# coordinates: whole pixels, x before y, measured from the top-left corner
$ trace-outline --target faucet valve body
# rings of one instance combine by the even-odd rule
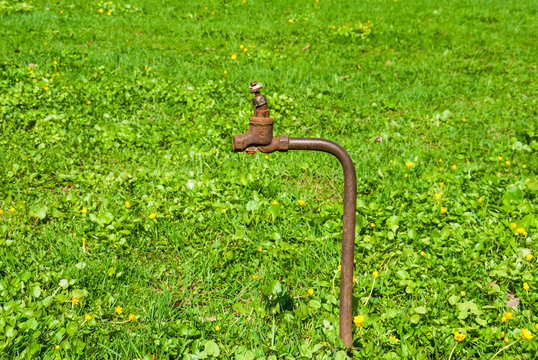
[[[252,102],[255,109],[253,116],[249,118],[249,130],[244,134],[233,135],[233,151],[236,152],[246,151],[252,153],[257,151],[268,152],[271,151],[264,151],[262,148],[270,146],[272,150],[275,145],[276,147],[273,151],[287,151],[287,146],[284,150],[284,144],[279,141],[275,144],[271,144],[274,142],[273,131],[273,120],[270,115],[267,105],[267,100],[265,96],[261,94],[262,84],[254,81],[250,84],[250,92],[255,94]]]

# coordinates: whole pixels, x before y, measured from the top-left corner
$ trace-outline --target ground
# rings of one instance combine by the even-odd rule
[[[345,348],[338,338],[338,299],[343,181],[340,165],[331,155],[308,152],[232,154],[231,135],[245,132],[252,109],[248,85],[253,79],[263,83],[277,134],[331,139],[346,148],[356,165],[358,184],[354,301],[356,358],[408,359],[536,358],[538,325],[537,201],[536,3],[476,0],[442,2],[430,0],[322,1],[223,1],[183,2],[150,0],[137,2],[68,1],[0,1],[0,359],[205,359],[346,358]]]

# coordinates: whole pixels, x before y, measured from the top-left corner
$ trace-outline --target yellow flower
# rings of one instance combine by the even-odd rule
[[[523,169],[527,168],[527,165],[525,164],[523,164],[522,167],[523,168],[525,168]]]
[[[90,100],[88,100],[87,103],[89,105],[93,102]]]
[[[457,167],[454,163],[451,167],[451,169],[455,170]]]
[[[504,340],[504,342],[509,342],[509,341],[508,337],[505,337]]]
[[[370,226],[373,228],[375,228],[376,224],[375,226],[375,223],[371,223]]]
[[[463,289],[461,292],[460,290],[460,294],[462,297],[466,296],[466,293]]]
[[[400,205],[402,209],[403,208],[406,206],[403,204]]]
[[[505,336],[505,331],[502,331],[501,334],[501,338],[504,338]]]
[[[443,196],[443,192],[439,193],[435,193],[435,198],[439,198]]]
[[[531,331],[526,328],[522,328],[521,331],[521,337],[525,340],[529,340],[533,338],[533,335]]]
[[[529,290],[530,288],[529,284],[526,282],[523,283],[523,287],[525,290]]]
[[[463,341],[465,339],[466,335],[466,334],[458,332],[457,330],[455,333],[454,331],[454,339],[459,342]]]
[[[120,315],[122,314],[123,310],[121,306],[116,306],[114,309],[115,312]]]
[[[83,207],[81,211],[84,215],[85,214],[88,212],[88,209],[84,207],[84,209]]]
[[[506,161],[505,164],[506,166],[510,166],[511,162],[510,164],[510,161]]]
[[[352,280],[354,284],[357,280],[356,277],[357,276],[353,275],[353,280]]]
[[[406,162],[405,165],[409,168],[413,167],[414,163],[410,161],[408,162]]]
[[[220,326],[216,325],[218,326],[215,326],[215,330],[218,331],[220,330]]]
[[[257,280],[259,278],[258,275],[254,274],[255,275],[252,275],[253,280]]]
[[[240,46],[240,49],[243,49],[244,47],[244,45],[242,43]]]
[[[440,211],[442,214],[446,213],[447,212],[447,208],[442,207]]]
[[[374,278],[377,278],[379,274],[378,271],[373,271],[372,275],[373,275]]]
[[[231,57],[232,60],[236,60],[237,59],[237,55],[236,54],[232,54]]]
[[[479,202],[477,203],[481,203],[483,200],[482,196],[481,199],[480,197],[477,201]]]
[[[155,219],[156,215],[155,213],[150,213],[149,216],[150,219]]]
[[[258,251],[261,252],[264,250],[262,248],[258,248]]]
[[[516,231],[519,234],[526,236],[528,235],[524,228],[517,228]]]
[[[128,202],[130,201],[125,201],[125,206],[126,208],[130,208],[131,206],[132,205]]]
[[[10,212],[14,212],[15,210],[14,206],[13,208],[12,206],[9,210]]]
[[[79,298],[77,297],[73,297],[71,301],[72,304],[75,305],[79,305]]]
[[[442,187],[446,184],[444,182],[440,182],[440,186]]]
[[[393,340],[395,343],[398,343],[399,339],[394,336],[389,336],[389,339]]]
[[[103,13],[104,11],[101,7],[98,11],[99,13]]]
[[[532,254],[529,253],[526,257],[528,261],[529,259],[529,261],[532,260],[534,258]]]
[[[393,160],[390,160],[389,163],[392,164],[393,162]]]
[[[506,318],[504,315],[501,319],[501,322],[504,323],[508,320]]]
[[[1,208],[0,210],[0,215],[4,214],[3,213],[3,210]]]
[[[48,86],[44,86],[43,89],[44,91],[48,91],[49,89],[49,87]]]
[[[506,312],[505,311],[504,316],[507,320],[509,320],[513,317],[513,313],[509,312]]]
[[[341,265],[338,265],[337,270],[340,271],[341,271]]]
[[[314,290],[311,288],[309,288],[307,292],[308,292],[309,295],[313,295],[314,294]]]
[[[85,315],[84,317],[85,321],[89,321],[93,319],[92,318],[90,315],[86,314]]]
[[[513,229],[516,229],[517,227],[517,223],[512,223],[511,225]]]
[[[272,203],[272,205],[278,205],[278,203],[275,199]]]
[[[364,316],[360,315],[356,316],[353,319],[354,324],[358,327],[358,326],[362,326],[365,319]]]
[[[224,70],[224,75],[225,75],[229,72],[227,70]]]
[[[499,156],[497,157],[498,161],[502,161],[503,159],[503,157],[501,156]]]
[[[420,251],[420,256],[424,257],[426,255],[424,251]]]
[[[462,121],[465,122],[468,120],[465,118],[463,118]]]
[[[441,163],[443,160],[441,158],[437,161]]]
[[[297,201],[300,206],[304,206],[306,203],[306,201],[302,200],[297,200]]]
[[[406,179],[408,176],[407,172],[404,176]]]
[[[247,50],[249,49],[245,47],[243,50],[245,52],[249,51]]]
[[[294,21],[294,20],[290,18],[288,21],[289,23],[293,23]]]
[[[128,317],[129,321],[135,321],[137,320],[137,316],[133,315],[135,314],[130,313]]]

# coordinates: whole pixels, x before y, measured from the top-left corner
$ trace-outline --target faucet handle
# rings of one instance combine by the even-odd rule
[[[267,104],[267,100],[265,96],[262,94],[260,92],[263,87],[262,84],[256,81],[252,81],[249,88],[250,92],[254,94],[254,98],[252,100],[253,105],[256,109],[261,107],[262,106]],[[270,117],[268,112],[263,115],[258,114],[254,116]]]
[[[263,87],[263,85],[262,84],[257,82],[258,81],[252,81],[249,88],[251,93],[259,93]]]

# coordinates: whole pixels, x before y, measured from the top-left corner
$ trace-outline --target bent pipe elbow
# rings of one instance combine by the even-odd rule
[[[244,134],[234,135],[233,142],[233,148],[234,152],[244,151],[251,147],[252,152],[258,151],[269,153],[276,151],[299,150],[310,150],[326,152],[331,154],[339,160],[342,166],[344,175],[344,199],[341,268],[340,303],[340,336],[346,346],[350,348],[353,346],[352,329],[353,310],[352,305],[355,233],[356,213],[357,181],[353,161],[347,152],[338,144],[330,140],[314,138],[291,138],[286,135],[282,135],[272,138],[272,132],[261,132],[256,127],[252,127]]]
[[[340,314],[340,336],[346,346],[352,347],[353,343],[352,334],[352,313],[353,271],[354,257],[356,210],[357,182],[355,169],[351,158],[347,152],[338,144],[330,140],[313,138],[289,138],[288,150],[312,150],[326,152],[335,156],[340,162],[343,168],[344,176],[344,199],[343,222],[342,248],[341,261]]]

